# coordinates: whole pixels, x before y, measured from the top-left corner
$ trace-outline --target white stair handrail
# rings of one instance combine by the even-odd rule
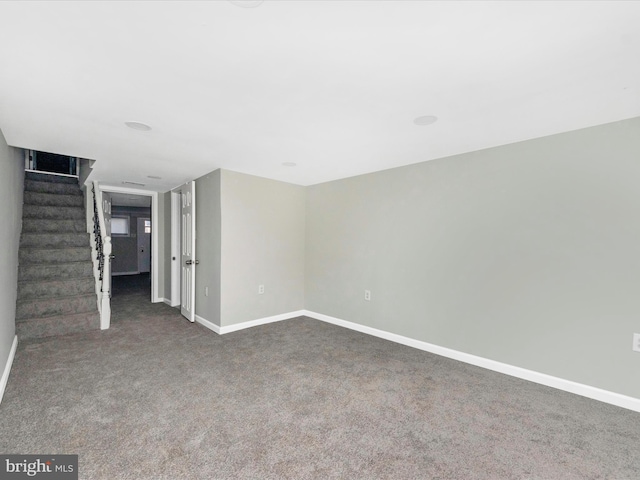
[[[91,195],[93,201],[91,207],[95,214],[91,216],[91,237],[92,255],[98,307],[100,314],[100,329],[109,329],[110,323],[111,309],[110,305],[111,291],[111,261],[112,249],[111,238],[107,233],[108,231],[103,209],[102,192],[97,181],[93,181],[93,195]]]

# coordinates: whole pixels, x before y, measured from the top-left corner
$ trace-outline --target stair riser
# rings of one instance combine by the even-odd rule
[[[75,178],[26,172],[23,212],[23,227],[19,250],[18,297],[16,308],[16,332],[21,340],[61,335],[98,329],[100,324],[97,307],[89,235],[86,231],[86,219],[83,194]]]
[[[19,260],[20,264],[51,264],[71,262],[87,261],[91,261],[91,251],[89,247],[78,247],[59,249],[31,249],[24,247],[19,249]]]
[[[86,222],[84,219],[70,220],[63,220],[59,219],[55,220],[45,220],[26,218],[23,221],[22,230],[23,234],[28,233],[86,233]]]
[[[89,247],[89,235],[80,233],[62,233],[40,234],[27,234],[23,233],[21,239],[20,245],[23,247],[48,248],[77,247]]]
[[[47,206],[59,206],[84,207],[84,199],[82,196],[74,195],[68,195],[53,193],[45,193],[26,191],[24,193],[24,204]]]
[[[74,314],[94,311],[97,307],[95,295],[87,295],[87,296],[52,298],[37,300],[33,299],[17,303],[16,318],[21,319]]]
[[[16,322],[16,333],[21,341],[31,339],[84,332],[98,329],[100,325],[99,315],[96,308],[94,312],[75,315],[70,315],[51,317],[40,319],[26,319]]]
[[[24,204],[23,209],[23,218],[50,219],[76,219],[85,220],[86,218],[85,213],[83,208],[77,207],[42,206],[41,206]]]
[[[89,262],[83,262],[81,263],[55,264],[46,265],[30,264],[25,265],[21,264],[19,268],[19,282],[37,280],[59,279],[84,278],[93,277],[93,265]]]
[[[82,189],[78,185],[61,183],[44,182],[27,180],[25,182],[25,192],[32,192],[47,193],[71,195],[83,197]]]
[[[18,302],[47,297],[54,297],[67,296],[72,294],[87,295],[95,293],[95,284],[92,278],[81,278],[80,279],[62,280],[21,282],[18,286]]]
[[[71,177],[52,174],[33,172],[25,172],[25,180],[44,182],[50,183],[63,184],[69,184],[73,185],[78,186],[78,177]]]

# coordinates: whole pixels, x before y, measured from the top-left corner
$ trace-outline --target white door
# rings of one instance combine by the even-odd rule
[[[151,218],[137,218],[137,239],[138,261],[138,271],[141,273],[146,273],[150,272],[151,262]]]
[[[185,184],[181,190],[181,313],[191,322],[195,322],[195,270],[197,263],[195,249],[196,251],[195,220],[195,182],[192,181]]]

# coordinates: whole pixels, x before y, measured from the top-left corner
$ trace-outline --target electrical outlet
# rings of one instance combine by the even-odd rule
[[[640,352],[640,333],[634,333],[633,336],[633,350],[639,352]]]
[[[205,286],[205,296],[208,296],[209,295],[209,291],[208,286]]]
[[[264,285],[259,285],[258,290],[258,294],[263,294],[265,293],[265,289]]]
[[[369,290],[365,290],[364,297],[365,300],[367,301],[371,301],[371,291]]]

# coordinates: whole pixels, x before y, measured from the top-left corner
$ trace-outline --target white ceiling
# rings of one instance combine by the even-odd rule
[[[266,0],[256,8],[242,8],[229,1],[183,2],[0,2],[0,127],[11,145],[98,160],[91,178],[121,186],[124,180],[146,184],[147,189],[162,191],[219,168],[307,185],[604,123],[640,115],[640,2],[554,2],[282,1]],[[436,115],[440,120],[431,126],[417,126],[412,121],[419,115]],[[154,128],[148,132],[134,131],[123,124],[132,120],[146,123]],[[282,162],[295,162],[297,167],[284,167]]]
[[[151,196],[138,195],[134,195],[119,193],[110,193],[111,203],[114,207],[120,206],[127,207],[132,207],[151,208]]]

